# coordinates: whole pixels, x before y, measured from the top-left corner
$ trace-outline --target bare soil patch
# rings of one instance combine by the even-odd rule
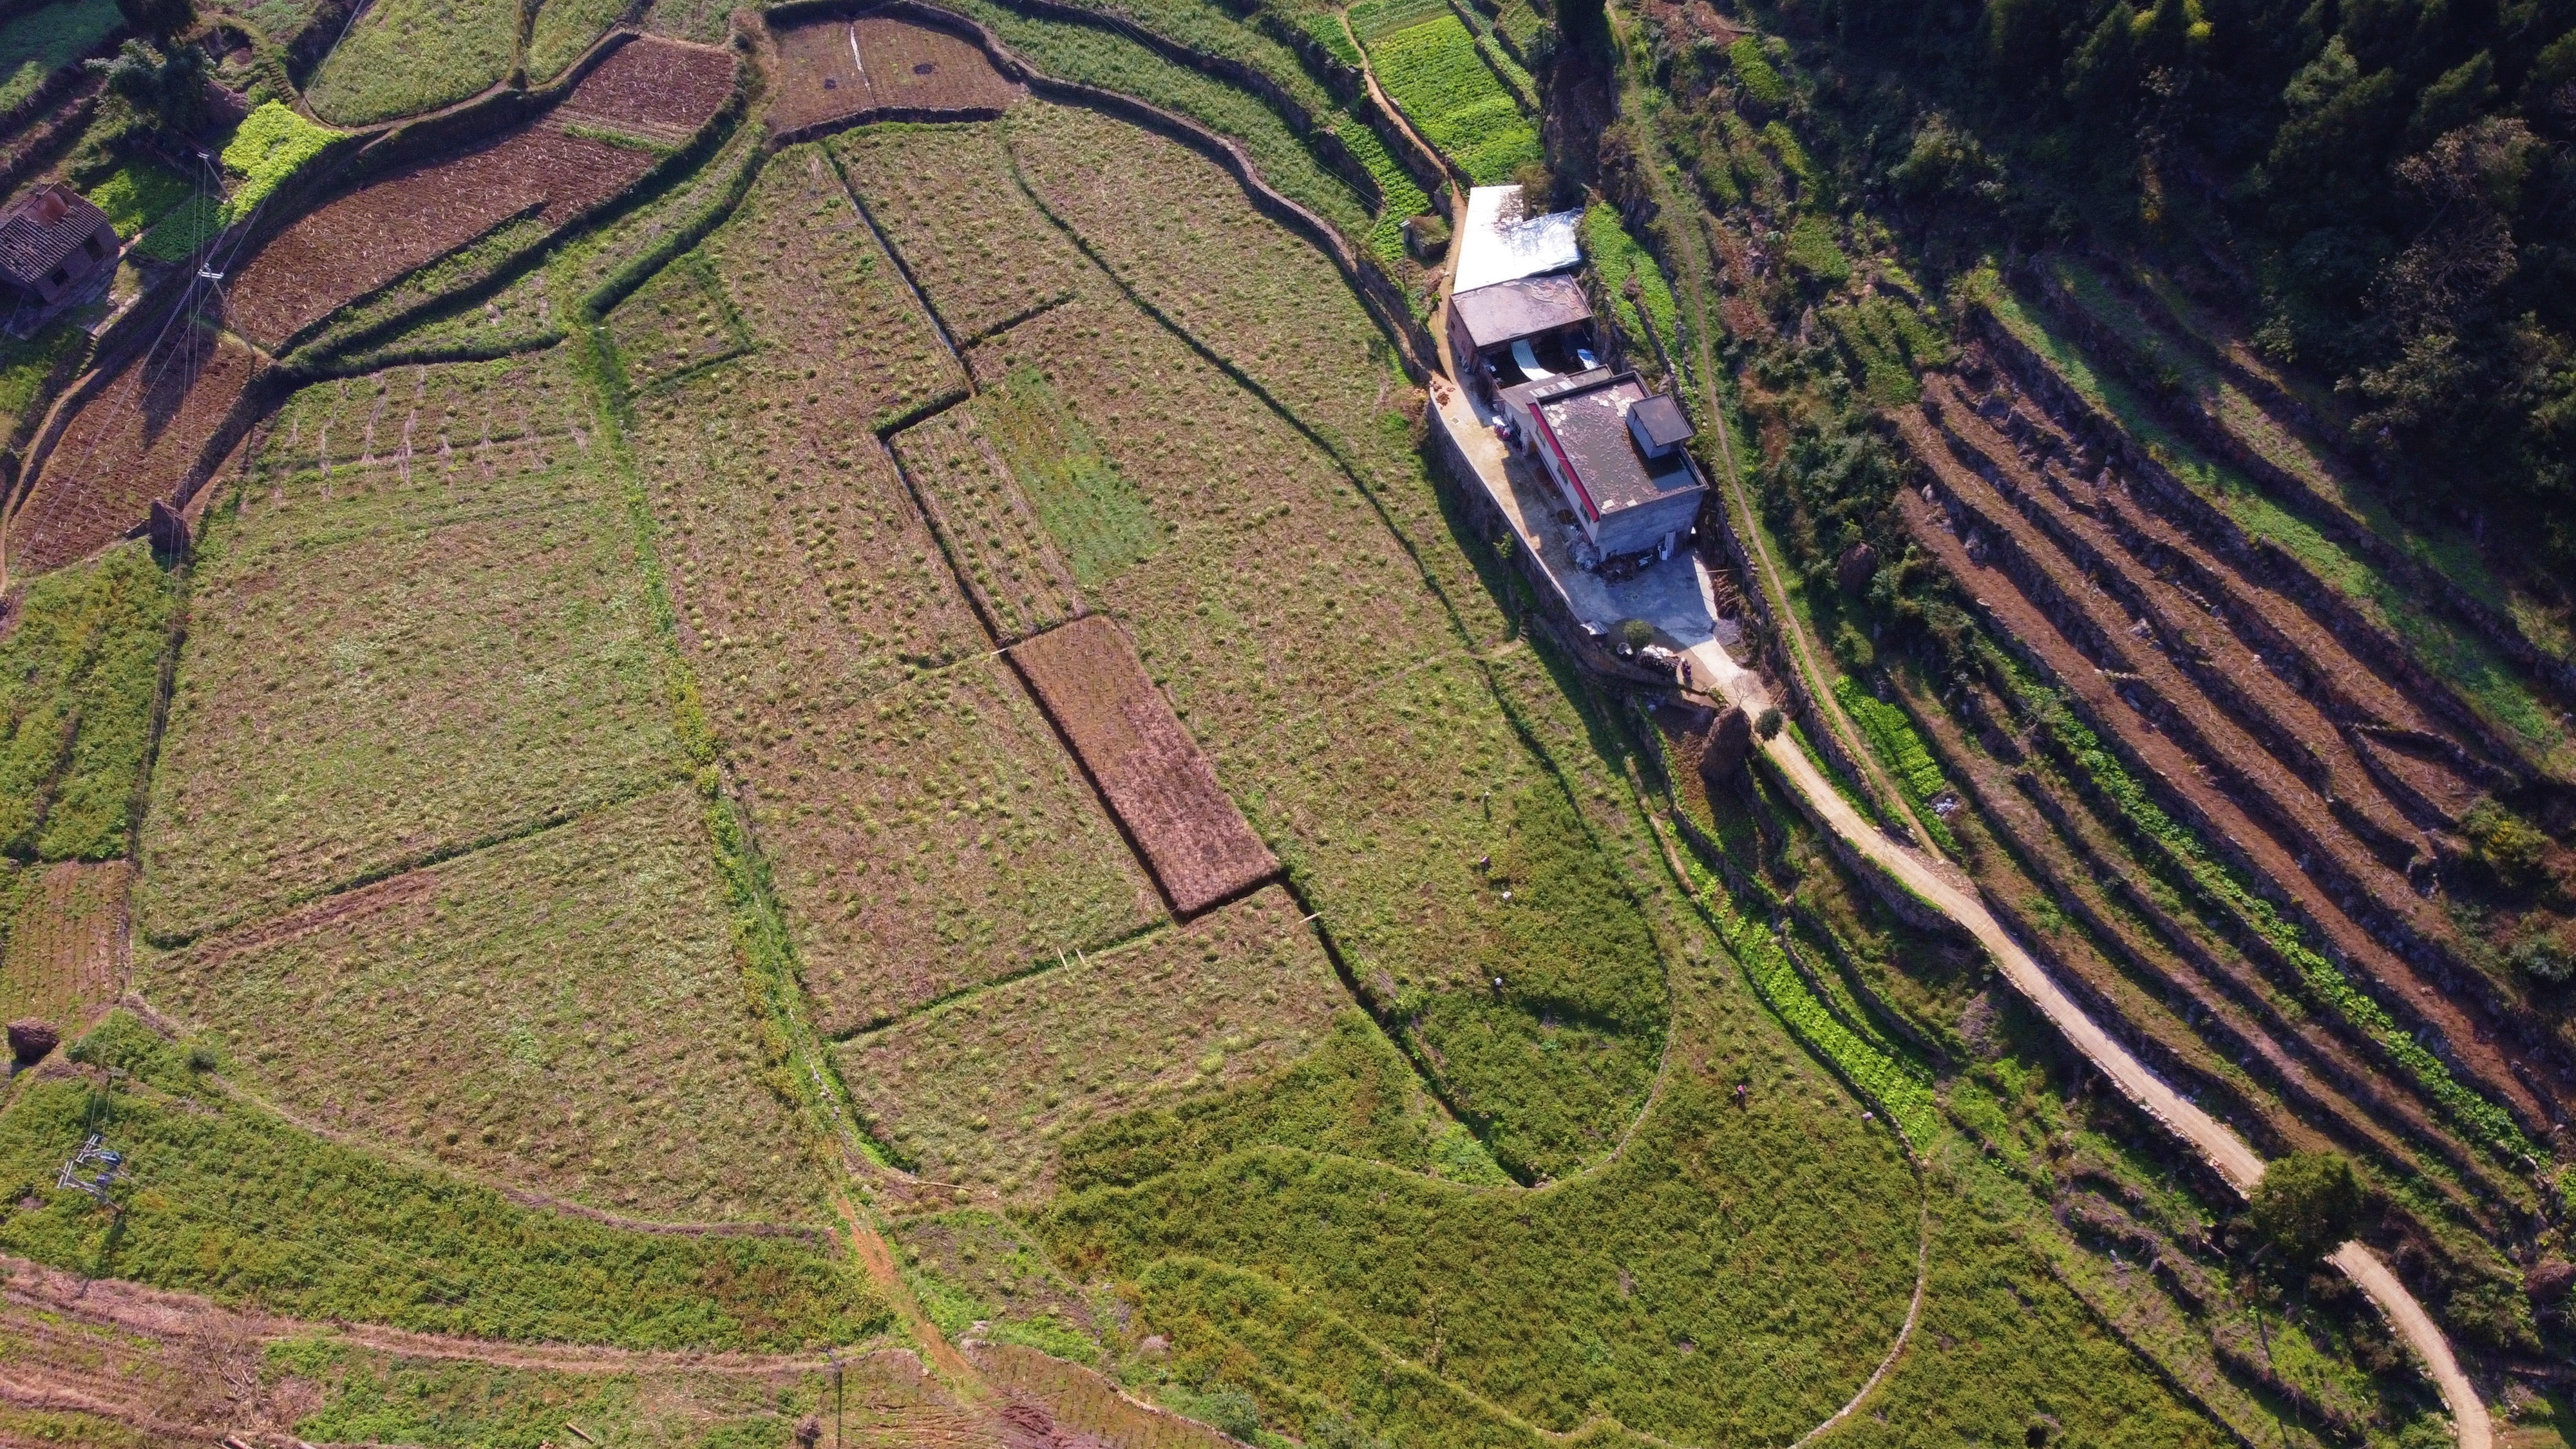
[[[735,89],[737,66],[732,52],[647,36],[630,41],[588,72],[550,116],[553,123],[599,126],[669,144],[684,142],[718,114]]]
[[[86,401],[65,425],[32,492],[9,517],[8,562],[11,575],[25,576],[77,561],[112,543],[146,520],[153,499],[176,502],[180,493],[206,476],[216,461],[203,456],[234,415],[255,370],[254,354],[206,328],[177,328],[160,347],[138,357]]]
[[[1022,91],[993,68],[978,46],[950,33],[886,17],[870,16],[853,21],[836,19],[783,28],[775,34],[780,70],[768,121],[773,134],[785,136],[878,114],[989,116],[1010,105]]]
[[[130,863],[114,861],[96,864],[70,863],[30,866],[0,863],[0,1020],[40,1019],[54,1026],[63,1041],[73,1040],[94,1012],[123,994],[130,953],[128,894],[133,874]]]
[[[413,166],[326,204],[289,225],[241,268],[229,295],[228,319],[235,329],[272,350],[280,350],[343,305],[475,240],[512,219],[529,216],[553,228],[578,218],[635,183],[656,161],[651,151],[566,133],[551,118],[460,155]]]
[[[1276,874],[1280,864],[1224,792],[1211,765],[1144,669],[1127,634],[1108,618],[1093,615],[1024,641],[1009,656],[1068,738],[1181,914],[1195,914]]]
[[[1245,1079],[1288,1063],[1322,1040],[1349,999],[1286,891],[1272,887],[1183,925],[961,998],[855,1039],[841,1050],[841,1070],[871,1128],[936,1181],[983,1186],[1032,1201],[1052,1189],[1053,1143],[1083,1124]]]

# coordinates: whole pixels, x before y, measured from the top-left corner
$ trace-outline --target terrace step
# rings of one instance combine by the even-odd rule
[[[2363,929],[2295,859],[2295,853],[2209,777],[2202,757],[2147,718],[2097,673],[2096,658],[2127,621],[2109,619],[2098,594],[2071,600],[2032,559],[2054,558],[2062,576],[2080,576],[2043,536],[1978,478],[1933,444],[1922,453],[1949,485],[1963,525],[1954,530],[1947,517],[1912,492],[1899,497],[1915,536],[1950,568],[2008,635],[2020,641],[2122,748],[2215,846],[2288,895],[2296,914],[2315,925],[2332,955],[2357,967],[2378,985],[2382,1003],[2435,1033],[2442,1054],[2484,1090],[2505,1100],[2525,1123],[2547,1122],[2549,1113],[2513,1072],[2488,1032]],[[1991,532],[2014,567],[1997,567],[1972,554],[1964,539]],[[2260,753],[2239,732],[2234,739],[2239,756]],[[1914,424],[1917,442],[1931,445],[1924,423]]]

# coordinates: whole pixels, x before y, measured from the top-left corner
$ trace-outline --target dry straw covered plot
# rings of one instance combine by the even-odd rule
[[[853,187],[947,329],[963,346],[1070,295],[1088,276],[1088,268],[1062,232],[1031,206],[1016,185],[998,124],[872,127],[842,134],[829,143]]]
[[[635,439],[696,684],[758,828],[823,1026],[846,1032],[954,991],[1137,932],[1161,914],[1151,887],[1049,729],[976,622],[873,428],[911,401],[963,391],[957,373],[819,150],[794,147],[770,162],[744,208],[705,248],[757,350],[694,374],[640,402]]]
[[[144,521],[154,498],[168,499],[213,466],[203,455],[235,412],[257,362],[250,351],[210,330],[178,327],[161,346],[138,356],[90,397],[69,420],[43,466],[35,487],[9,518],[8,573],[15,579],[74,562],[104,548]]]
[[[122,860],[96,864],[72,863],[27,866],[0,860],[0,1020],[38,1019],[50,1023],[64,1041],[74,1039],[93,1013],[119,997],[124,989],[128,952],[128,896],[132,866]]]
[[[1249,1078],[1293,1060],[1324,1039],[1348,998],[1286,892],[1272,887],[1191,923],[946,1004],[855,1040],[842,1050],[842,1072],[876,1133],[935,1180],[994,1186],[1017,1195],[1041,1197],[1052,1182],[1053,1143],[1089,1122]]]
[[[410,864],[581,813],[670,779],[678,756],[624,508],[565,410],[575,384],[552,353],[496,363],[410,370],[356,383],[323,383],[298,396],[234,507],[212,514],[143,844],[143,928],[158,939],[185,938]]]
[[[650,389],[674,377],[739,353],[748,343],[709,267],[693,254],[660,272],[617,308],[609,320],[608,333],[628,385],[639,391]]]
[[[145,963],[139,984],[159,1004],[210,1029],[239,1073],[305,1122],[435,1157],[457,1168],[607,1208],[688,1220],[799,1219],[814,1215],[818,1184],[788,1102],[764,1083],[753,1010],[739,983],[724,906],[695,796],[674,787],[557,828],[380,882]]]
[[[1193,915],[1276,874],[1279,864],[1227,797],[1212,767],[1137,660],[1133,645],[1116,623],[1093,615],[1023,642],[1010,654],[1117,813],[1178,911]]]

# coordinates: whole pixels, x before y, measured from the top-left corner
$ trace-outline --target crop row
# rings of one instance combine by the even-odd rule
[[[1486,59],[1473,33],[1451,12],[1366,40],[1378,82],[1427,142],[1448,157],[1478,185],[1506,183],[1520,167],[1544,161],[1538,130]]]
[[[1939,766],[1902,709],[1872,697],[1852,677],[1844,676],[1834,682],[1835,699],[1859,728],[1881,764],[1897,782],[1919,823],[1943,849],[1956,855],[1958,847],[1943,821],[1932,810],[1932,803],[1947,787]]]
[[[97,1010],[124,994],[128,900],[133,867],[123,860],[25,865],[0,856],[0,1011],[11,1022],[33,1019],[51,1024],[66,1040],[76,1036]]]
[[[1066,561],[1049,529],[968,407],[949,409],[896,436],[895,447],[954,568],[998,638],[1007,644],[1050,629],[1083,612],[1085,603],[1072,565]]]
[[[1019,195],[997,125],[874,126],[843,134],[830,144],[853,189],[951,336],[964,346],[1071,294],[1084,270],[1061,232],[1030,210]]]

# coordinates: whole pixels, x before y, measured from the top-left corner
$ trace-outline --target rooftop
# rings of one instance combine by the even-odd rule
[[[1526,397],[1599,518],[1704,488],[1685,451],[1676,448],[1661,457],[1649,457],[1640,449],[1628,423],[1630,410],[1660,400],[1649,394],[1636,374],[1599,369],[1572,377],[1548,380],[1513,390]]]
[[[35,188],[0,211],[0,272],[26,281],[44,276],[108,222],[104,214],[84,197],[65,186],[50,184]]]
[[[1561,273],[1523,278],[1452,294],[1451,308],[1477,351],[1590,320],[1593,314],[1576,279]]]
[[[1452,292],[1463,293],[1535,275],[1568,270],[1580,264],[1579,229],[1582,212],[1572,211],[1526,216],[1524,194],[1519,186],[1490,186],[1471,189],[1460,233]]]

